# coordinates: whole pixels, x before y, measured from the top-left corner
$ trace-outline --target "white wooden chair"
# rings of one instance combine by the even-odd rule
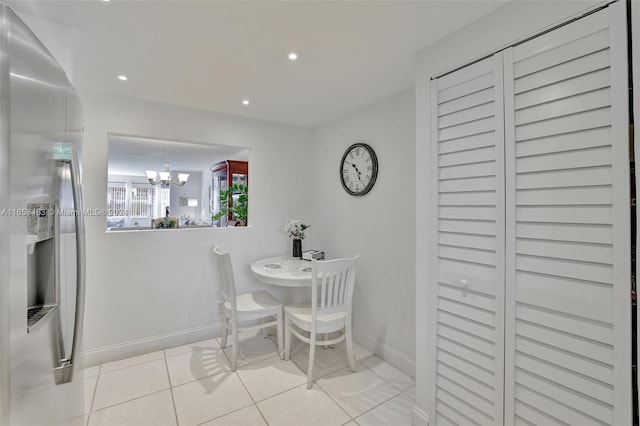
[[[292,335],[310,345],[307,384],[308,390],[313,386],[312,375],[316,345],[332,345],[346,339],[348,361],[351,371],[355,371],[355,357],[353,352],[352,333],[352,298],[356,275],[358,255],[352,258],[339,259],[323,261],[311,260],[312,274],[312,297],[310,302],[285,306],[285,360],[289,359]],[[337,337],[328,338],[329,333],[340,332]],[[325,334],[325,340],[317,340],[318,334]]]
[[[229,253],[223,253],[218,246],[213,246],[213,252],[217,262],[220,280],[220,291],[223,303],[223,311],[225,316],[221,347],[227,347],[227,336],[230,330],[232,338],[232,371],[236,371],[237,367],[238,345],[238,331],[254,331],[275,325],[277,329],[278,351],[281,357],[283,352],[282,319],[283,305],[269,293],[265,291],[258,291],[240,294],[236,294],[235,284],[231,260]],[[271,321],[256,324],[255,322],[269,317]],[[239,325],[240,322],[252,322],[252,324]]]

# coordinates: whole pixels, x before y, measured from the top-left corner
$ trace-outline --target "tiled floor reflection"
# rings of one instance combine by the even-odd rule
[[[231,373],[228,348],[221,349],[217,338],[104,364],[85,370],[85,417],[76,419],[77,423],[91,426],[140,425],[208,425],[280,425],[303,426],[328,425],[410,425],[414,397],[414,380],[356,344],[357,372],[349,371],[346,355],[341,348],[317,348],[313,390],[306,390],[306,373],[309,347],[297,345],[291,355],[291,361],[282,361],[277,354],[277,346],[264,333],[252,336],[244,336],[240,339],[238,370]]]

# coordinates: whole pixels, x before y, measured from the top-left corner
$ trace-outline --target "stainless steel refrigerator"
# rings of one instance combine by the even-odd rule
[[[62,69],[43,45],[9,7],[0,2],[0,335],[0,425],[43,425],[66,424],[74,417],[83,415],[83,383],[80,365],[84,303],[84,228],[79,156],[81,152],[82,126],[82,112],[79,100]]]

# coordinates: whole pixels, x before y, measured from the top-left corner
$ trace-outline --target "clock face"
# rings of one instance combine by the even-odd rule
[[[378,169],[378,163],[376,155],[374,151],[368,144],[362,143],[356,143],[347,148],[340,164],[340,173],[342,185],[346,192],[355,196],[360,196],[369,192],[374,185],[377,177]]]

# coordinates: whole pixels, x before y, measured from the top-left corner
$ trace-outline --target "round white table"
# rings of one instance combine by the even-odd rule
[[[311,271],[311,262],[297,258],[285,256],[277,256],[263,259],[254,262],[250,264],[251,269],[258,280],[269,284],[286,287],[310,287],[312,282]]]

